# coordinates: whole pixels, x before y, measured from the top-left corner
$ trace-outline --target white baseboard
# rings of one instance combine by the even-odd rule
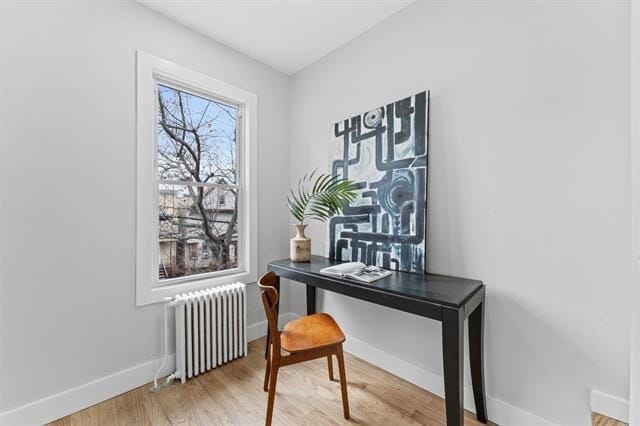
[[[434,394],[444,398],[444,378],[439,375],[381,350],[363,341],[352,336],[348,336],[344,346],[345,351],[401,378]],[[559,424],[509,404],[497,398],[487,395],[487,409],[489,420],[497,424],[506,425],[531,426],[555,426]],[[475,413],[475,405],[472,390],[465,386],[464,393],[464,408]],[[289,313],[288,318],[294,319],[300,316],[294,313]]]
[[[359,339],[349,336],[346,341],[344,347],[347,352],[395,375],[439,396],[444,398],[444,384],[443,377],[379,349]],[[487,394],[487,409],[489,420],[495,423],[503,425],[536,426],[548,426],[557,425],[554,422],[521,409]],[[475,407],[472,390],[465,386],[464,393],[464,408],[475,413]]]
[[[625,423],[629,423],[630,404],[628,400],[608,394],[596,390],[592,390],[590,399],[591,409],[592,412],[598,413]]]
[[[39,425],[45,424],[63,417],[143,385],[152,381],[155,373],[162,363],[162,358],[132,367],[50,396],[5,412],[0,414],[0,425],[22,426]],[[162,372],[162,376],[170,374],[175,371],[175,355],[171,355]]]
[[[21,426],[42,425],[66,416],[151,382],[157,370],[162,363],[162,359],[156,359],[112,374],[98,379],[7,411],[0,413],[0,425]],[[251,341],[266,335],[266,320],[247,326],[247,340]],[[162,371],[161,377],[173,373],[175,369],[175,355],[172,354]],[[283,324],[296,317],[289,313],[280,314],[279,322]]]

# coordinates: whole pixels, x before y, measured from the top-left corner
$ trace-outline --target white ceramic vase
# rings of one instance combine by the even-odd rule
[[[309,262],[311,253],[310,249],[311,247],[311,240],[305,236],[305,232],[306,224],[299,224],[295,225],[297,232],[295,237],[290,240],[290,259],[295,262]]]

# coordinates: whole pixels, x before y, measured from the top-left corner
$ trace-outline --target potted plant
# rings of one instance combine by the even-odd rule
[[[298,181],[298,189],[297,194],[291,189],[287,199],[289,211],[299,223],[295,225],[297,233],[290,243],[290,259],[295,262],[309,262],[311,253],[311,240],[305,236],[306,220],[313,219],[325,222],[336,214],[341,213],[346,206],[356,198],[358,186],[354,181],[329,174],[316,174],[316,169],[310,175],[306,175]]]

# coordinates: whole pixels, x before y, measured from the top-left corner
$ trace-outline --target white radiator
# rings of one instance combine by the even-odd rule
[[[239,283],[235,283],[176,296],[173,302],[175,309],[176,351],[176,370],[175,377],[180,379],[183,383],[188,379],[210,370],[218,366],[247,354],[246,323],[246,285]]]

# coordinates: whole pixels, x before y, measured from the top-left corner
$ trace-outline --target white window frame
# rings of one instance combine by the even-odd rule
[[[137,64],[136,107],[137,141],[136,260],[136,305],[141,306],[161,302],[166,298],[187,292],[233,282],[255,283],[257,276],[257,135],[257,95],[169,61],[138,50],[136,54]],[[238,108],[239,113],[238,130],[240,142],[238,148],[238,201],[240,213],[238,219],[238,250],[240,254],[238,268],[160,281],[158,272],[159,246],[158,230],[159,224],[159,178],[157,172],[157,130],[157,88],[158,82],[197,95],[222,101]]]

